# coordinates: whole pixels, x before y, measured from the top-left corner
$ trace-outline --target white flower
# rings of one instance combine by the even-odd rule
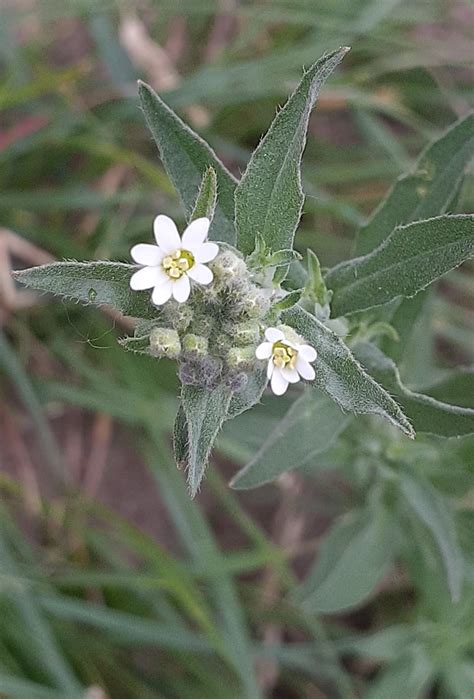
[[[204,264],[214,259],[219,251],[217,243],[207,242],[207,238],[210,222],[208,218],[198,218],[190,223],[181,237],[172,219],[164,215],[160,215],[155,218],[153,226],[156,245],[148,244],[138,244],[131,248],[131,255],[134,261],[143,266],[130,278],[130,287],[134,290],[153,289],[152,302],[156,305],[164,305],[172,296],[180,303],[186,302],[190,294],[190,279],[205,286],[213,281],[213,272]]]
[[[281,329],[270,327],[265,330],[265,341],[256,348],[256,357],[261,360],[268,359],[267,376],[271,383],[272,392],[276,395],[282,395],[286,392],[289,383],[297,383],[301,378],[311,380],[315,379],[315,372],[310,363],[315,361],[317,354],[314,348],[306,344],[299,344],[286,338],[284,333]]]

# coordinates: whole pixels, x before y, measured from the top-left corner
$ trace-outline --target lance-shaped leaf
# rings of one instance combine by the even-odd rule
[[[292,248],[294,235],[300,218],[304,199],[301,183],[300,165],[306,139],[309,116],[323,84],[349,49],[344,47],[322,57],[304,75],[298,87],[275,118],[268,132],[253,154],[235,194],[237,238],[237,247],[247,256],[255,249],[255,236],[260,235],[271,250],[275,251]]]
[[[393,361],[382,353],[380,349],[369,343],[359,343],[353,349],[355,355],[371,375],[378,381],[395,397],[410,420],[416,432],[422,432],[437,435],[443,437],[457,437],[474,433],[474,410],[441,402],[429,396],[417,393],[411,391],[402,384],[398,370]]]
[[[211,167],[208,167],[203,176],[199,191],[196,200],[191,217],[191,221],[202,217],[206,217],[212,222],[217,201],[217,178],[215,170]]]
[[[358,256],[369,253],[386,239],[395,227],[414,221],[439,215],[446,212],[460,184],[466,168],[474,153],[474,113],[458,122],[425,149],[411,171],[400,178],[366,225],[359,232],[355,251]]]
[[[325,392],[344,410],[359,414],[372,413],[384,417],[410,437],[414,437],[414,432],[408,420],[388,392],[369,375],[355,358],[345,343],[317,319],[299,306],[295,306],[282,314],[282,321],[290,326],[318,351],[318,356],[314,365],[316,376],[313,384]]]
[[[338,317],[384,304],[397,297],[412,297],[446,273],[474,255],[474,215],[446,215],[409,224],[395,229],[381,245],[368,255],[341,263],[328,272],[325,279],[327,285],[333,292],[331,306],[333,316]]]
[[[147,84],[139,82],[139,96],[148,126],[158,147],[165,169],[181,197],[187,218],[191,217],[203,176],[209,166],[216,172],[218,188],[218,199],[209,235],[210,239],[235,244],[234,213],[234,193],[237,181],[219,160],[214,152],[205,141],[190,129],[160,98]]]
[[[130,279],[137,267],[127,264],[112,262],[58,262],[31,268],[14,273],[14,278],[29,287],[77,301],[99,305],[107,305],[119,311],[125,315],[137,318],[151,319],[159,317],[159,310],[153,306],[150,300],[150,292],[144,291],[133,291],[130,287]]]
[[[182,413],[178,412],[178,418],[175,424],[175,446],[179,444],[179,452],[178,456],[180,464],[184,461],[183,456],[186,451],[185,464],[187,468],[188,484],[191,496],[194,497],[198,491],[214,441],[227,415],[232,393],[228,386],[222,385],[212,391],[197,387],[183,386],[181,398]],[[187,430],[187,440],[182,432],[185,426]],[[182,447],[187,442],[187,448]],[[180,430],[178,435],[176,429]]]
[[[401,471],[399,485],[402,496],[417,517],[429,530],[439,550],[446,574],[449,590],[453,601],[458,601],[460,597],[463,577],[463,558],[459,543],[453,514],[449,507],[447,500],[427,481],[420,476]]]
[[[304,609],[312,612],[331,613],[355,606],[366,600],[387,569],[393,555],[393,519],[387,511],[381,509],[374,513],[364,511],[352,513],[350,517],[337,523],[325,539],[315,567],[296,594]]]
[[[237,489],[253,488],[273,480],[285,472],[308,464],[316,455],[329,449],[342,431],[348,426],[352,416],[342,414],[337,405],[328,397],[310,389],[304,392],[293,404],[285,416],[276,426],[252,460],[232,479],[231,486]]]

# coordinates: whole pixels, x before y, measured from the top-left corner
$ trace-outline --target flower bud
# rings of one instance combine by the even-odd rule
[[[181,304],[171,299],[164,307],[164,313],[167,318],[174,329],[181,332],[186,330],[189,326],[193,318],[193,312],[191,306],[188,304]]]
[[[205,337],[191,333],[184,336],[182,343],[184,353],[191,356],[196,357],[202,357],[207,355],[208,351],[208,341]]]
[[[226,284],[237,278],[247,276],[248,272],[245,262],[232,251],[227,249],[221,251],[210,265],[216,280]]]
[[[237,393],[242,391],[246,386],[248,382],[248,376],[245,372],[240,372],[235,374],[231,374],[228,378],[226,383],[230,387],[233,392]]]
[[[154,327],[150,334],[150,350],[152,354],[158,357],[167,357],[171,359],[177,359],[181,351],[181,345],[178,333],[174,329]]]
[[[243,313],[252,318],[262,318],[267,313],[270,308],[270,300],[267,294],[262,290],[255,286],[254,285],[242,299],[242,303]]]
[[[251,345],[255,346],[260,338],[260,328],[257,322],[253,321],[243,321],[245,322],[236,323],[232,329],[233,340],[236,345],[243,346]]]
[[[210,390],[216,388],[220,383],[222,368],[222,362],[218,359],[207,356],[200,362],[199,373],[200,385],[203,385]]]
[[[230,368],[242,371],[251,369],[255,363],[255,346],[249,346],[247,347],[232,347],[229,351],[227,357],[227,363]]]
[[[183,385],[199,385],[199,369],[195,363],[186,361],[180,363],[178,371],[178,375],[180,380]]]

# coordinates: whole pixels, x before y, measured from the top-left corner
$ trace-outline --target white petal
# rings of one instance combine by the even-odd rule
[[[172,219],[164,215],[160,215],[155,218],[153,226],[155,238],[158,245],[162,248],[165,253],[172,253],[181,248],[181,239],[175,224]]]
[[[280,370],[283,376],[288,383],[297,383],[300,379],[300,377],[297,370],[293,368],[287,367],[285,367]]]
[[[297,349],[299,353],[307,362],[312,362],[316,360],[317,354],[316,350],[312,347],[308,345],[298,345]]]
[[[170,298],[172,293],[173,283],[169,278],[166,282],[156,286],[155,287],[152,294],[152,302],[156,305],[162,305],[167,302]]]
[[[190,293],[190,282],[187,276],[183,275],[180,279],[172,283],[172,293],[176,301],[180,303],[186,302],[189,297]]]
[[[164,256],[163,251],[158,246],[149,244],[137,244],[131,248],[130,254],[134,261],[139,264],[149,266],[156,266],[160,264]]]
[[[132,290],[143,290],[152,288],[160,282],[161,269],[157,267],[143,267],[143,268],[134,273],[130,279],[130,286]]]
[[[195,220],[190,223],[184,232],[182,238],[183,247],[191,251],[201,245],[206,240],[210,224],[210,219],[202,217]]]
[[[187,275],[192,279],[197,282],[201,284],[206,285],[212,282],[213,278],[213,273],[208,267],[203,264],[197,264],[193,265],[187,272]]]
[[[270,327],[265,330],[265,337],[268,341],[273,343],[284,339],[284,333],[280,330],[276,328]]]
[[[270,379],[271,379],[273,373],[275,368],[275,366],[272,358],[270,358],[267,365],[267,378]]]
[[[201,245],[193,250],[193,254],[196,262],[203,263],[209,262],[215,258],[219,252],[219,248],[217,244],[212,242],[206,242]]]
[[[315,370],[301,355],[297,357],[296,364],[296,368],[301,377],[307,380],[313,380],[315,377]]]
[[[276,368],[273,373],[271,379],[271,389],[275,395],[283,395],[286,391],[288,386],[288,382],[282,374],[281,371]]]
[[[256,349],[255,354],[258,359],[267,359],[271,357],[272,353],[272,343],[268,342],[262,342]]]

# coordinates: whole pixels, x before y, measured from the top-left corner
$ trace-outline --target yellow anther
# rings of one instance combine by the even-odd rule
[[[191,252],[179,249],[172,254],[165,257],[162,262],[163,268],[170,278],[174,280],[178,279],[195,264],[194,257]]]
[[[272,360],[276,367],[281,369],[287,367],[294,368],[298,354],[296,350],[280,341],[273,344],[272,353]]]

